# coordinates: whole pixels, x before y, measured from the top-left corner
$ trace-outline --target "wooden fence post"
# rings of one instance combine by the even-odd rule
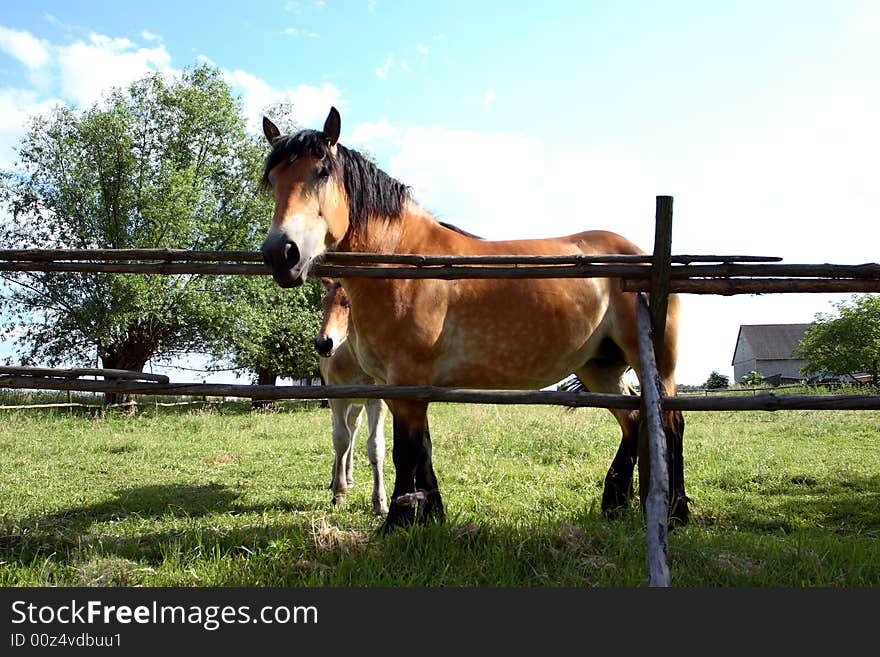
[[[666,459],[665,428],[661,400],[668,391],[664,390],[660,376],[664,343],[671,269],[672,196],[656,196],[656,203],[654,248],[650,278],[650,305],[644,292],[638,294],[636,304],[641,376],[641,396],[638,453],[639,487],[640,499],[646,510],[648,536],[649,586],[669,586],[669,573],[666,558],[666,541],[668,506],[668,469]]]
[[[646,442],[649,459],[650,483],[647,498],[642,498],[646,511],[649,587],[668,587],[670,580],[667,558],[668,482],[666,435],[662,419],[662,388],[653,350],[650,310],[645,293],[639,293],[636,300],[640,363],[642,374],[641,389],[642,405],[639,440],[640,446]],[[640,477],[644,468],[640,467]]]
[[[671,269],[671,245],[673,196],[656,196],[656,203],[654,252],[651,271],[650,302],[650,316],[652,321],[654,352],[658,370],[662,369],[663,344],[665,336],[665,332]]]

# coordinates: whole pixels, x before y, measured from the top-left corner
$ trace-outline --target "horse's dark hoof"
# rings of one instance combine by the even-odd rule
[[[402,505],[392,501],[386,517],[379,530],[380,534],[387,535],[397,528],[403,528],[414,524],[416,514],[415,510],[412,506]]]
[[[426,494],[425,498],[419,502],[417,514],[417,519],[420,524],[425,524],[429,522],[436,522],[441,523],[445,521],[445,512],[441,495],[437,490]]]
[[[689,510],[688,505],[689,499],[686,495],[681,495],[670,500],[669,507],[669,515],[668,524],[669,528],[687,525],[689,521]]]
[[[603,504],[602,512],[605,517],[610,520],[616,520],[620,519],[624,512],[629,506],[618,506],[608,507],[606,508]]]
[[[601,508],[604,515],[611,519],[616,519],[620,517],[624,511],[630,507],[632,494],[627,494],[626,489],[622,490],[617,486],[612,483],[606,484],[603,494]]]

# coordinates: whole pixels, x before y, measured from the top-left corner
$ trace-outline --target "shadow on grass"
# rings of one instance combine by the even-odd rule
[[[606,585],[634,570],[623,565],[629,559],[643,560],[641,516],[635,511],[622,521],[609,524],[591,510],[577,523],[541,521],[513,526],[498,520],[479,526],[450,517],[447,523],[413,527],[382,536],[377,530],[380,523],[367,508],[338,511],[283,502],[258,506],[241,505],[239,493],[220,484],[135,487],[118,491],[112,499],[21,519],[0,519],[0,560],[4,565],[7,586],[22,581],[43,585],[369,586],[423,586],[446,585],[501,586]],[[634,552],[617,549],[620,544],[632,545]]]
[[[120,490],[113,499],[14,521],[6,517],[0,530],[0,556],[7,569],[33,570],[28,576],[50,585],[243,586],[489,586],[595,586],[636,587],[645,585],[646,551],[644,519],[636,508],[624,512],[619,520],[608,521],[593,507],[568,520],[487,518],[478,524],[453,516],[443,525],[418,526],[380,537],[367,508],[336,513],[326,508],[279,502],[257,506],[239,504],[240,493],[219,484],[152,486]],[[849,477],[821,495],[804,495],[804,484],[794,482],[765,501],[768,506],[737,509],[720,521],[706,522],[699,516],[692,526],[670,533],[670,565],[675,586],[877,586],[880,582],[880,548],[870,534],[880,529],[880,500],[877,477]],[[148,529],[136,524],[116,529],[114,523],[140,518],[156,520]],[[797,518],[784,533],[772,525],[772,518]],[[42,575],[33,572],[35,562],[51,563]],[[15,586],[14,575],[5,580]]]
[[[134,518],[147,519],[203,519],[208,516],[262,513],[268,510],[293,513],[313,510],[313,507],[279,500],[268,505],[252,506],[238,504],[240,493],[220,484],[201,485],[162,485],[139,487],[117,491],[114,498],[89,505],[63,509],[52,513],[16,520],[4,517],[0,526],[0,553],[21,563],[32,561],[39,554],[62,552],[106,541],[115,545],[117,550],[129,554],[138,551],[125,547],[149,547],[176,536],[180,537],[181,531],[133,537],[110,535],[99,536],[91,531],[97,524],[118,523]]]

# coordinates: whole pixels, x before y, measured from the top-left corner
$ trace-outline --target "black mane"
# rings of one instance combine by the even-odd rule
[[[322,131],[304,130],[295,134],[282,137],[276,142],[266,161],[262,182],[264,186],[268,186],[268,174],[279,162],[307,153],[314,157],[323,159],[329,176],[341,177],[350,209],[349,223],[355,228],[365,227],[370,216],[396,219],[400,218],[407,200],[411,199],[410,188],[382,171],[358,152],[337,144],[337,154],[332,154]]]

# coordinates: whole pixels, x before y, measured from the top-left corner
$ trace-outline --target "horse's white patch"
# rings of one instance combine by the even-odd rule
[[[300,256],[297,265],[291,269],[294,276],[300,275],[304,280],[308,274],[308,270],[313,260],[326,250],[325,239],[328,229],[326,221],[320,216],[293,215],[284,220],[279,228],[285,239],[296,245]]]

